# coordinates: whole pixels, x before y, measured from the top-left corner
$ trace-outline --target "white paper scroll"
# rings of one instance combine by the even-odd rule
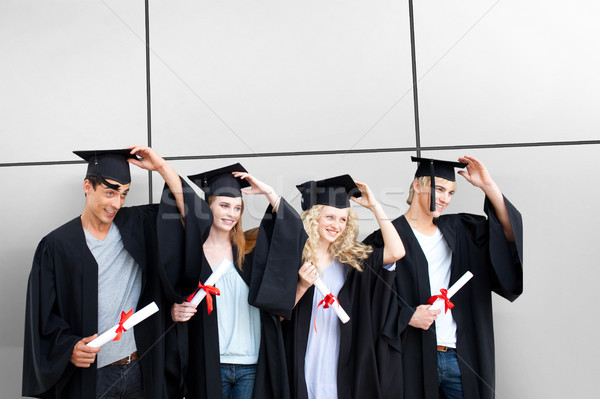
[[[155,313],[158,312],[159,309],[155,302],[153,302],[136,312],[126,320],[123,324],[123,328],[127,331],[139,323]],[[116,324],[115,326],[103,333],[99,336],[87,344],[87,346],[94,347],[99,347],[113,340],[117,335],[116,331],[120,324]]]
[[[329,306],[335,312],[342,323],[346,323],[351,319],[341,306],[337,298],[335,298],[335,302]],[[314,285],[324,297],[332,293],[330,291],[319,277],[314,283]]]
[[[451,286],[447,291],[447,298],[449,299],[465,285],[474,275],[468,270],[464,275]],[[429,310],[442,310],[444,307],[445,301],[437,298],[435,302],[430,306]]]
[[[226,273],[233,264],[230,260],[224,258],[218,266],[216,270],[208,277],[204,285],[210,286],[214,286],[219,279]],[[194,296],[189,302],[197,306],[201,301],[205,298],[206,294],[205,290],[199,289]]]

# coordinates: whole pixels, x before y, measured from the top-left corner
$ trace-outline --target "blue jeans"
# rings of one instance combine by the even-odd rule
[[[106,366],[97,370],[96,375],[96,399],[144,399],[141,368],[138,361],[134,361],[128,365],[120,366]]]
[[[463,392],[461,374],[455,349],[449,349],[445,352],[437,351],[438,363],[439,395],[440,399],[464,399]]]
[[[256,365],[226,364],[222,363],[220,367],[221,369],[222,391],[223,399],[252,399],[256,372]]]

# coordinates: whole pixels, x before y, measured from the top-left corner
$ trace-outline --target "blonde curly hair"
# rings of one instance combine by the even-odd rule
[[[348,208],[348,217],[346,227],[342,233],[329,247],[329,251],[333,258],[362,272],[361,261],[367,258],[373,251],[372,247],[356,241],[358,234],[358,218],[356,213],[352,208]],[[303,252],[303,262],[312,262],[314,266],[318,265],[318,245],[320,237],[318,230],[319,228],[319,221],[324,205],[315,205],[301,214],[303,223],[308,236]]]

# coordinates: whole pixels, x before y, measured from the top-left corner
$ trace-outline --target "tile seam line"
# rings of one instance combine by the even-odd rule
[[[391,147],[387,148],[374,148],[347,150],[320,150],[285,152],[279,152],[224,154],[191,155],[187,156],[165,156],[164,159],[168,161],[195,160],[223,159],[234,158],[261,158],[295,156],[343,155],[344,154],[367,154],[401,152],[411,152],[417,149],[414,147]],[[453,145],[429,146],[422,146],[421,151],[443,151],[462,150],[485,149],[519,148],[542,147],[565,147],[585,145],[600,145],[600,140],[580,140],[582,141],[513,143],[491,144]],[[0,163],[0,168],[10,167],[31,166],[56,166],[65,165],[84,164],[85,161],[74,161],[67,161],[11,162],[5,163]]]

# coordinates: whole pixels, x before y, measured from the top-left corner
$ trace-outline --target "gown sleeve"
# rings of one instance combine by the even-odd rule
[[[352,295],[357,298],[358,302],[354,304],[352,312],[354,319],[357,341],[362,343],[362,349],[354,348],[358,351],[355,361],[354,386],[353,390],[367,397],[371,391],[373,397],[388,398],[402,396],[402,384],[397,383],[402,380],[401,353],[394,344],[400,335],[395,332],[390,333],[385,329],[396,315],[396,293],[395,284],[396,272],[388,270],[384,267],[383,260],[384,248],[375,248],[371,256],[362,263],[363,272],[354,274],[362,280],[360,284],[356,286]],[[370,359],[369,371],[364,370],[364,359]],[[367,339],[373,340],[367,345]],[[344,347],[349,350],[353,349]]]
[[[298,277],[297,273],[302,261],[302,253],[307,237],[300,217],[287,201],[282,198],[277,212],[273,214],[271,205],[269,206],[260,225],[255,248],[253,252],[249,299],[250,304],[275,315],[289,319],[291,316],[295,301],[295,296]]]
[[[384,247],[374,249],[370,257],[363,262],[363,273],[369,275],[370,280],[371,300],[370,298],[373,326],[374,331],[381,332],[390,310],[396,305],[395,282],[396,274],[395,270],[388,270],[383,263]]]
[[[51,240],[48,236],[39,243],[36,251],[28,283],[26,305],[22,392],[24,396],[37,396],[49,390],[62,379],[68,378],[67,371],[71,354],[75,345],[81,338],[70,333],[70,326],[61,316],[57,310],[61,307],[57,304],[55,269]]]
[[[387,310],[385,317],[379,320],[383,322],[382,334],[385,340],[393,347],[397,350],[401,350],[401,340],[400,335],[406,327],[415,310],[406,305],[403,301],[397,294],[395,278],[396,278],[396,272],[391,272],[383,269],[378,273],[383,276],[378,286],[389,284],[391,297],[384,302],[391,304]],[[363,243],[367,245],[371,245],[375,251],[381,251],[381,260],[378,262],[383,262],[383,250],[384,244],[382,234],[379,228],[364,239]],[[403,266],[397,263],[396,269]]]
[[[500,222],[490,201],[486,198],[484,206],[484,211],[488,215],[489,235],[489,251],[491,263],[491,282],[492,290],[503,297],[513,302],[523,291],[523,273],[522,269],[523,259],[523,236],[522,217],[518,210],[504,197],[515,240],[512,244],[507,240]]]
[[[382,248],[384,245],[382,234],[380,229],[379,229],[377,230],[376,230],[366,237],[363,241],[364,244],[372,246],[374,248]]]
[[[164,188],[159,208],[157,220],[158,244],[162,267],[161,274],[162,284],[167,300],[172,303],[181,303],[197,289],[202,267],[203,254],[202,246],[209,235],[213,220],[212,213],[208,204],[196,194],[192,188],[182,178],[182,184],[185,208],[185,227],[182,222],[180,213],[173,195],[166,183]]]

